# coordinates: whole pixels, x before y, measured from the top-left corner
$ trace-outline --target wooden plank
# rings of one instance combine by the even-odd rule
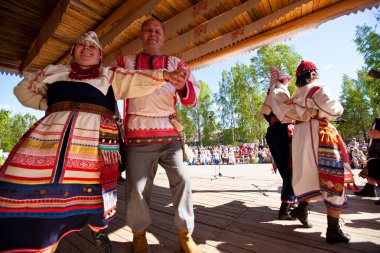
[[[344,0],[327,8],[298,19],[266,32],[259,34],[248,39],[232,45],[228,40],[228,34],[223,36],[225,38],[219,38],[199,46],[195,49],[188,50],[181,55],[184,61],[186,61],[191,68],[199,68],[207,64],[208,65],[212,64],[217,58],[231,54],[236,54],[250,50],[272,43],[272,40],[278,40],[278,38],[287,34],[290,38],[292,32],[296,32],[300,29],[304,29],[310,26],[314,27],[322,23],[340,16],[348,14],[357,9],[364,8],[368,8],[379,4],[378,0],[364,0],[360,1],[352,0]],[[256,30],[258,26],[254,23],[249,26],[249,30]],[[265,19],[271,15],[264,17]],[[267,21],[263,23],[266,25]],[[261,24],[260,27],[264,24]]]
[[[64,15],[69,7],[71,0],[61,0],[56,7],[45,24],[41,29],[38,35],[32,45],[31,49],[20,65],[19,70],[22,73],[27,66],[29,66],[32,61],[36,58],[44,44],[51,38],[54,33],[61,22]]]
[[[153,10],[155,6],[161,2],[161,0],[150,0],[139,9],[136,11],[131,15],[122,20],[114,27],[113,27],[111,31],[105,34],[100,39],[100,41],[104,48],[110,44],[131,24],[136,20],[140,18],[145,15],[148,15]]]
[[[185,33],[172,39],[165,41],[164,50],[166,52],[171,52],[172,55],[180,51],[183,45],[193,44],[197,43],[211,32],[218,30],[230,20],[232,20],[237,17],[243,13],[248,9],[250,9],[254,7],[258,4],[259,0],[250,0],[238,6],[210,20],[206,23],[204,23]]]
[[[205,0],[179,14],[167,21],[163,23],[166,39],[164,47],[164,52],[171,52],[171,54],[180,50],[187,45],[193,45],[200,41],[211,32],[220,29],[222,25],[224,25],[226,21],[240,14],[247,9],[253,8],[260,0],[250,0],[241,5],[230,10],[213,19],[194,28],[180,35],[182,29],[186,27],[188,23],[182,21],[185,20],[190,22],[196,18],[205,15],[208,11],[216,6],[220,2],[216,0],[208,1]],[[139,38],[136,39],[123,46],[120,50],[122,50],[123,54],[134,54],[142,50],[142,46]],[[115,59],[115,55],[109,55],[105,58],[105,62],[110,63]]]
[[[276,20],[293,10],[311,1],[312,0],[302,0],[295,3],[266,16],[255,22],[245,26],[235,31],[230,32],[221,36],[220,37],[199,46],[195,48],[188,50],[182,54],[182,59],[187,62],[190,63],[200,57],[212,54],[216,52],[219,52],[223,54],[220,50],[228,51],[228,48],[236,48],[232,45],[246,44],[243,42],[239,42],[244,39],[244,37],[248,36],[261,29],[267,24]]]
[[[245,165],[221,166],[224,176],[214,180],[214,166],[188,166],[191,177],[195,218],[195,224],[194,239],[203,253],[215,253],[219,252],[228,253],[277,252],[340,252],[344,253],[363,252],[380,252],[380,242],[380,215],[377,206],[372,203],[378,198],[364,198],[348,193],[348,197],[351,208],[343,212],[342,217],[345,221],[343,231],[350,234],[352,239],[350,244],[325,244],[326,218],[326,212],[323,202],[314,202],[309,218],[315,227],[308,229],[302,228],[300,221],[278,221],[277,217],[280,200],[280,188],[282,180],[280,176],[271,174],[270,165]],[[155,253],[168,253],[179,252],[179,245],[176,228],[173,223],[174,212],[167,177],[160,167],[156,175],[151,204],[152,223],[146,236]],[[133,236],[130,228],[126,225],[124,184],[118,184],[119,195],[118,212],[115,219],[111,220],[108,232],[113,244],[114,252],[119,253],[131,252],[131,248]],[[89,228],[70,235],[59,244],[58,253],[92,252],[94,248]],[[366,182],[357,176],[358,171],[354,170],[356,182],[361,185]],[[235,180],[226,176],[234,176]]]

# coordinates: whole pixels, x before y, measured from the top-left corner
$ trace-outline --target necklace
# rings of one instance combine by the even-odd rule
[[[100,76],[100,72],[99,71],[100,65],[98,64],[90,66],[87,68],[82,68],[81,65],[78,64],[74,62],[75,63],[71,63],[71,69],[69,74],[69,78],[78,80],[89,79],[94,79],[99,77]]]

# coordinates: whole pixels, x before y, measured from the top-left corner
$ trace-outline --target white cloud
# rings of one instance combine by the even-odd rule
[[[322,69],[326,70],[329,70],[335,67],[334,64],[330,64],[323,67],[325,68]]]

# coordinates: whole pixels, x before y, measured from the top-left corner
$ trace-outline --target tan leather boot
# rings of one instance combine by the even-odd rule
[[[133,232],[133,253],[151,253],[151,250],[146,238],[146,232],[144,229],[143,231],[135,232]]]
[[[196,244],[193,240],[191,234],[185,231],[179,231],[178,233],[180,241],[181,247],[185,253],[200,253],[200,252]]]

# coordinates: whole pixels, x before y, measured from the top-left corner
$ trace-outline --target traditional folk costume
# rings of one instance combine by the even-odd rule
[[[195,106],[201,88],[191,72],[184,91],[178,91],[168,83],[146,96],[125,100],[124,116],[126,128],[125,142],[127,146],[127,210],[127,221],[134,232],[146,230],[151,222],[149,207],[153,185],[153,181],[158,165],[162,166],[166,171],[172,193],[175,212],[174,222],[180,231],[193,232],[194,226],[194,216],[189,176],[183,160],[183,154],[180,129],[176,129],[178,122],[176,114],[177,93],[184,106],[191,107]],[[162,69],[171,70],[188,68],[185,63],[177,57],[165,55],[149,55],[142,53],[135,56],[126,56],[118,58],[117,66],[138,70],[151,69]]]
[[[46,110],[46,115],[35,123],[25,134],[12,151],[0,170],[0,252],[28,252],[47,249],[69,233],[80,230],[87,225],[99,229],[107,227],[116,210],[118,172],[117,168],[119,160],[118,130],[113,117],[115,110],[115,100],[147,94],[165,84],[161,71],[143,72],[98,67],[82,70],[74,62],[71,66],[63,65],[51,65],[23,80],[14,88],[14,93],[22,104],[35,109]]]
[[[290,99],[290,94],[286,86],[279,81],[282,80],[290,81],[290,76],[286,75],[273,66],[270,72],[270,87],[259,113],[259,118],[260,122],[264,118],[268,121],[269,125],[266,136],[266,140],[273,158],[283,180],[281,195],[281,206],[279,214],[279,220],[292,220],[293,218],[289,215],[291,204],[294,203],[296,198],[292,186],[292,176],[290,151],[291,139],[288,133],[288,127],[291,122],[292,121],[284,116],[284,111],[280,109],[284,101]]]
[[[344,163],[349,164],[347,152],[337,130],[327,121],[335,119],[343,113],[343,108],[338,100],[331,98],[325,86],[314,81],[297,89],[292,96],[293,105],[283,107],[287,116],[297,121],[294,128],[292,143],[293,175],[293,188],[299,201],[302,201],[318,197],[322,197],[326,205],[331,208],[337,210],[348,207],[344,191]]]
[[[351,237],[340,229],[339,218],[341,210],[348,207],[344,189],[344,167],[349,165],[348,155],[343,142],[336,129],[328,121],[339,117],[343,112],[343,108],[339,102],[328,94],[326,87],[316,82],[317,76],[316,67],[312,62],[306,61],[302,61],[298,67],[296,73],[297,79],[296,84],[298,88],[291,97],[292,104],[287,107],[284,105],[287,116],[296,120],[292,142],[293,175],[292,184],[299,203],[298,207],[291,211],[290,215],[299,219],[305,228],[313,227],[308,220],[308,211],[310,208],[309,200],[316,198],[323,198],[327,211],[327,221],[328,225],[326,235],[326,242],[330,243],[349,242]]]

